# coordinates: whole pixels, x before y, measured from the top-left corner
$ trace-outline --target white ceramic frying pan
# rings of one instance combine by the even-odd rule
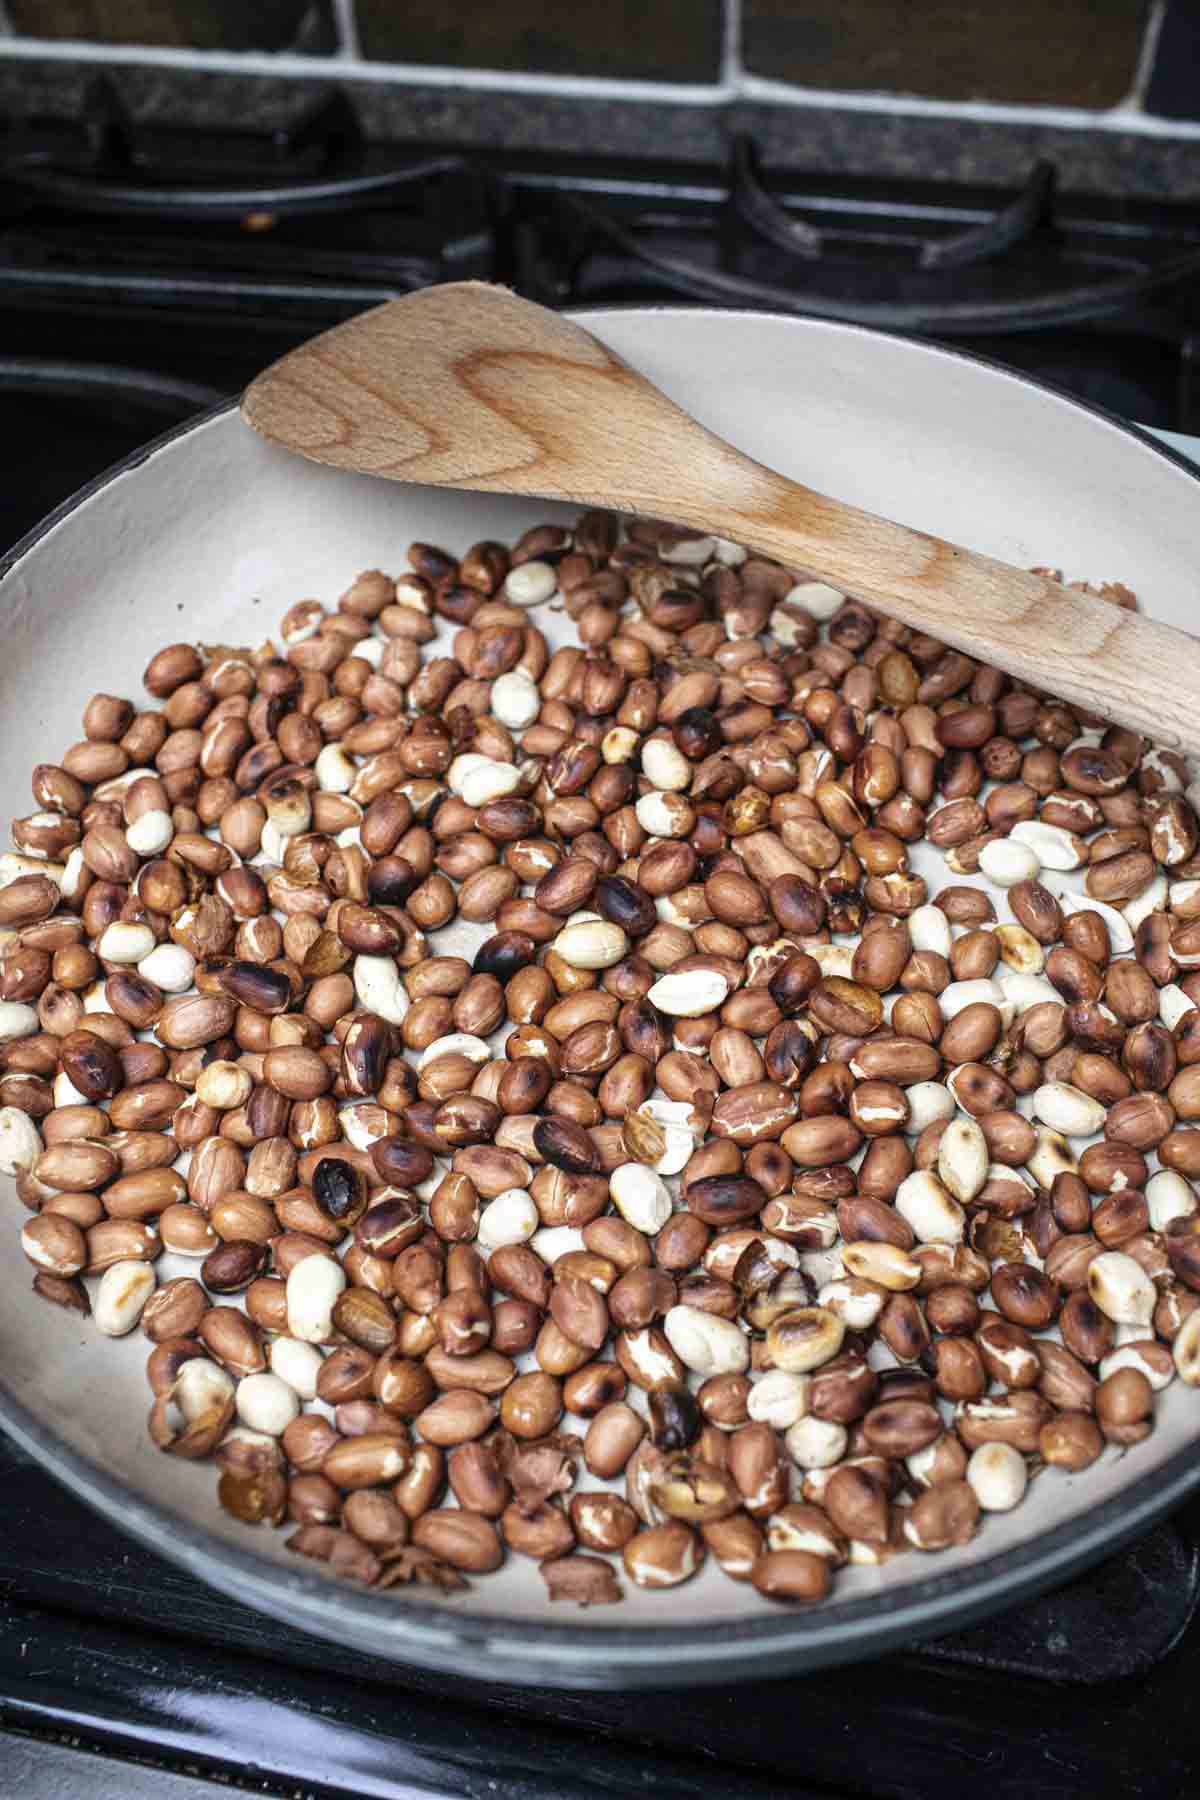
[[[142,1543],[265,1613],[375,1654],[485,1677],[591,1687],[719,1682],[848,1660],[968,1623],[1111,1552],[1200,1481],[1200,1393],[1176,1382],[1159,1397],[1157,1427],[1149,1441],[1076,1477],[1046,1471],[1013,1513],[990,1516],[966,1549],[840,1572],[830,1601],[811,1612],[779,1609],[712,1568],[664,1596],[627,1588],[624,1605],[584,1611],[550,1606],[535,1566],[519,1556],[460,1596],[437,1600],[426,1589],[364,1592],[285,1552],[284,1533],[242,1526],[217,1508],[215,1470],[159,1454],[146,1434],[145,1340],[103,1340],[88,1323],[36,1299],[16,1240],[24,1213],[5,1179],[7,1252],[0,1260],[0,1423],[60,1479]],[[581,313],[582,321],[704,423],[762,461],[821,490],[1021,565],[1053,564],[1073,576],[1127,581],[1149,613],[1188,628],[1200,618],[1200,485],[1186,466],[1142,435],[1018,376],[964,356],[834,323],[670,307]],[[79,738],[82,705],[98,689],[139,697],[139,675],[153,651],[174,640],[254,644],[270,634],[291,602],[314,595],[331,604],[361,568],[403,569],[405,546],[416,537],[461,551],[479,537],[510,538],[559,509],[348,476],[295,459],[259,441],[231,406],[174,433],[81,492],[0,563],[0,814],[30,812],[29,771]],[[560,642],[571,627],[543,612],[536,621]]]

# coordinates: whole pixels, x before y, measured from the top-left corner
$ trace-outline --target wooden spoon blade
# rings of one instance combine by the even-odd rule
[[[1121,611],[1105,601],[830,498],[770,471],[706,430],[580,325],[497,286],[460,282],[426,289],[355,317],[292,352],[252,382],[243,399],[243,416],[262,436],[318,462],[393,479],[564,500],[668,519],[726,537],[808,573],[987,663],[1166,744],[1200,754],[1200,641],[1172,627]]]
[[[466,281],[423,290],[357,316],[290,352],[256,379],[242,397],[242,415],[258,433],[313,460],[397,480],[517,493],[644,510],[660,503],[661,491],[642,492],[636,472],[647,463],[658,470],[676,458],[682,445],[692,459],[701,448],[721,448],[725,473],[734,455],[579,325],[500,287]]]

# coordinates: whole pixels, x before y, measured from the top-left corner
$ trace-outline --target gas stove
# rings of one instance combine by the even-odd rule
[[[814,313],[929,337],[1019,367],[1095,404],[1165,431],[1200,432],[1200,389],[1193,374],[1200,289],[1200,208],[1058,194],[1052,167],[1036,165],[1020,192],[760,167],[752,142],[735,139],[724,167],[365,143],[346,97],[335,91],[281,136],[135,127],[100,82],[77,119],[13,120],[0,129],[0,420],[13,447],[0,491],[0,537],[5,548],[76,487],[159,432],[234,392],[265,363],[316,331],[386,298],[447,278],[493,278],[549,305],[693,302]],[[430,1675],[331,1648],[221,1597],[121,1537],[0,1440],[6,1528],[0,1535],[0,1792],[187,1800],[233,1791],[327,1797],[437,1795],[523,1800],[554,1796],[919,1795],[960,1792],[981,1778],[995,1800],[1108,1792],[1150,1797],[1181,1789],[1195,1761],[1190,1709],[1200,1658],[1200,1506],[1193,1506],[1075,1585],[988,1624],[861,1668],[735,1689],[621,1696],[541,1692]]]

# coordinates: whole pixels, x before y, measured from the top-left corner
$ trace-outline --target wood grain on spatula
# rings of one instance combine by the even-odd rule
[[[1200,754],[1200,643],[1187,633],[831,498],[774,473],[706,430],[587,331],[570,320],[487,284],[460,283],[431,288],[358,315],[290,353],[252,382],[242,401],[243,416],[262,436],[318,462],[391,479],[558,499],[665,518],[737,541],[852,595],[969,654],[1170,747]],[[753,330],[753,320],[737,320],[730,328]],[[1136,584],[1137,571],[1115,571]]]

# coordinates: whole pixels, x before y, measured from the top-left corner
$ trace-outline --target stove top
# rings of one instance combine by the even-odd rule
[[[1070,1587],[991,1624],[865,1667],[732,1688],[612,1696],[541,1691],[473,1682],[380,1662],[308,1637],[223,1598],[121,1537],[0,1441],[7,1528],[0,1541],[0,1727],[2,1789],[28,1795],[127,1800],[148,1765],[155,1773],[146,1795],[191,1800],[237,1791],[339,1800],[461,1795],[472,1800],[582,1800],[647,1793],[690,1800],[778,1800],[778,1796],[959,1794],[982,1776],[991,1800],[1044,1800],[1087,1793],[1148,1800],[1185,1790],[1196,1759],[1190,1708],[1200,1650],[1200,1504]]]
[[[437,280],[497,279],[546,304],[698,303],[803,312],[923,335],[1002,360],[1067,388],[1081,398],[1164,428],[1200,430],[1200,392],[1194,379],[1200,287],[1200,207],[1058,193],[1054,167],[1038,162],[1018,192],[939,182],[762,168],[749,138],[734,139],[724,167],[652,160],[366,143],[346,96],[333,91],[283,133],[272,135],[133,125],[104,78],[96,80],[77,120],[13,120],[0,127],[0,342],[8,356],[61,357],[142,368],[232,393],[274,355],[363,307]]]
[[[726,167],[365,144],[346,98],[334,92],[282,137],[134,128],[101,82],[76,121],[15,120],[0,128],[0,425],[20,449],[0,485],[0,548],[117,457],[238,388],[272,356],[365,306],[437,280],[498,279],[553,305],[692,301],[816,313],[909,331],[995,357],[1150,426],[1200,430],[1200,391],[1194,383],[1200,208],[1058,195],[1052,168],[1039,164],[1019,193],[759,167],[751,142],[733,143]],[[0,1535],[0,1793],[188,1800],[233,1791],[311,1796],[704,1796],[957,1794],[982,1779],[992,1800],[1177,1793],[1195,1762],[1190,1708],[1200,1656],[1200,1503],[1068,1589],[991,1623],[867,1667],[733,1689],[622,1697],[530,1691],[395,1668],[297,1634],[199,1585],[112,1531],[0,1440],[7,1529]]]

